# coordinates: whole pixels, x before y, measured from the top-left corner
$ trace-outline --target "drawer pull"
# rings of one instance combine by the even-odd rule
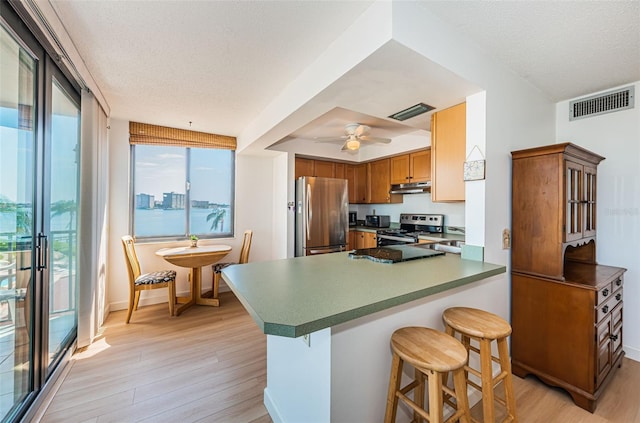
[[[618,337],[618,335],[610,335],[610,339],[614,341],[617,341]]]
[[[602,309],[602,313],[607,313],[609,309],[608,305],[605,305]]]
[[[620,286],[622,284],[622,280],[620,279],[619,279],[615,281],[616,285],[616,286]]]
[[[619,292],[615,297],[615,298],[618,302],[621,298],[622,296]]]
[[[605,297],[609,295],[609,291],[608,288],[606,288],[602,291],[603,297]]]

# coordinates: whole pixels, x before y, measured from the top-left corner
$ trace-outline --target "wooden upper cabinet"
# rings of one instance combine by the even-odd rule
[[[367,198],[367,203],[395,203],[402,202],[402,197],[398,195],[393,195],[389,194],[391,182],[391,172],[390,159],[382,159],[367,164],[368,170],[369,194]]]
[[[296,157],[295,162],[295,179],[302,176],[333,177],[348,180],[349,202],[353,204],[382,203],[402,203],[402,195],[389,195],[391,180],[391,159],[382,159],[367,163],[355,164],[348,164],[322,160],[316,160]],[[412,173],[414,168],[419,170],[417,174],[422,175],[430,173],[425,170],[425,162],[429,163],[428,157],[429,149],[406,155],[409,168]]]
[[[367,203],[368,179],[367,164],[354,165],[355,169],[355,188],[354,192],[355,196],[355,200],[354,203]]]
[[[410,182],[410,155],[408,154],[394,157],[390,158],[390,178],[391,184],[402,184]]]
[[[425,182],[431,180],[431,151],[429,149],[417,152],[393,157],[390,158],[391,171],[391,184],[399,184],[417,182]]]
[[[295,157],[295,179],[296,179],[302,176],[327,177],[331,178],[336,177],[335,174],[336,163],[329,161],[317,160]],[[340,177],[344,179],[344,176]]]
[[[562,281],[565,259],[589,263],[595,263],[596,197],[596,167],[603,157],[570,143],[565,143],[512,152],[512,271],[546,276]]]
[[[345,179],[347,179],[348,187],[349,203],[358,203],[357,199],[358,197],[356,191],[356,165],[345,165]]]
[[[304,176],[314,176],[315,171],[314,167],[315,161],[311,159],[299,158],[295,157],[295,179]]]
[[[465,200],[465,189],[463,175],[466,147],[466,102],[433,114],[431,124],[431,179],[432,183],[431,194],[433,202],[453,202]]]
[[[410,154],[410,182],[426,182],[431,180],[431,149],[426,150]]]
[[[335,164],[334,162],[315,160],[315,175],[312,176],[321,177],[326,177],[331,178],[335,177]]]
[[[346,165],[343,163],[335,163],[335,168],[334,177],[340,179],[346,179]]]

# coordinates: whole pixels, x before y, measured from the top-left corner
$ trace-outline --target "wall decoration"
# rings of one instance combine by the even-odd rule
[[[464,181],[485,180],[485,160],[484,156],[477,145],[475,145],[470,152],[466,159],[464,163],[464,168],[463,173],[464,177]],[[480,160],[469,160],[473,154],[476,149],[482,159]]]

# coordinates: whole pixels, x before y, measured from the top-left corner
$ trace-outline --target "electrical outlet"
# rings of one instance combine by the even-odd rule
[[[511,239],[510,230],[506,228],[502,231],[502,248],[505,249],[509,249],[511,246]]]

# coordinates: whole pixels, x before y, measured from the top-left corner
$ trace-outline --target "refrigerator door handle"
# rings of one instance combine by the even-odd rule
[[[311,188],[311,184],[307,183],[306,186],[306,192],[307,190],[306,197],[307,201],[305,214],[306,220],[306,239],[309,240],[310,238],[310,232],[312,216],[312,205]]]
[[[335,247],[331,247],[319,248],[310,249],[307,251],[308,255],[312,255],[329,253],[340,252],[346,251],[346,246],[342,245],[342,246]]]

